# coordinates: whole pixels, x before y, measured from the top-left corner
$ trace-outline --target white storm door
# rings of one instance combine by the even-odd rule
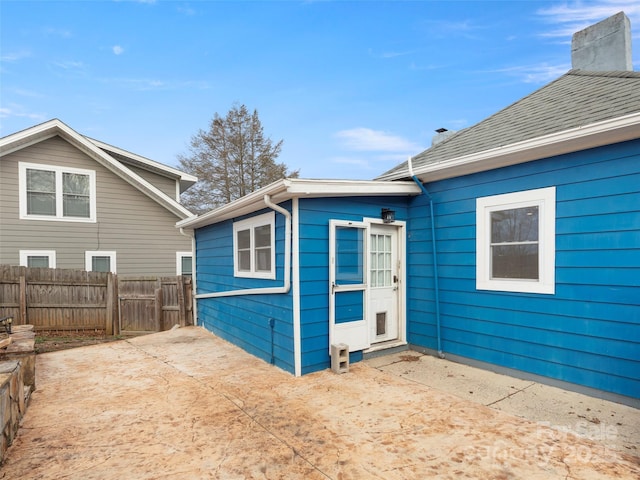
[[[329,255],[330,259],[329,278],[329,298],[330,322],[329,349],[332,344],[346,344],[351,352],[367,349],[370,345],[367,317],[367,250],[368,227],[365,223],[331,220],[329,236]]]
[[[400,273],[398,253],[398,230],[395,226],[372,224],[370,229],[369,242],[370,257],[369,262],[369,286],[370,300],[369,319],[371,344],[395,340],[400,338],[398,315],[399,295],[399,279]]]

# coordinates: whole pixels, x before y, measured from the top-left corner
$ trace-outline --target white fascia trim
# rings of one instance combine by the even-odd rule
[[[415,168],[415,173],[422,182],[434,181],[493,169],[588,149],[640,138],[640,112],[635,113],[586,125],[504,146]],[[387,181],[406,177],[408,173],[404,172],[386,178]]]
[[[21,131],[0,139],[0,157],[49,138],[59,135],[67,141],[124,180],[166,208],[177,216],[183,218],[193,217],[192,213],[166,194],[126,167],[105,152],[85,137],[76,132],[58,119],[54,119],[26,130]]]
[[[198,178],[185,172],[136,154],[106,143],[89,137],[85,137],[100,148],[112,151],[118,154],[131,159],[137,162],[152,168],[154,170],[159,170],[171,177],[179,179],[179,183],[187,188],[186,185],[191,186],[197,182]]]
[[[373,181],[339,180],[287,179],[282,179],[247,195],[239,199],[200,216],[186,219],[175,224],[179,228],[197,228],[217,223],[254,212],[267,207],[263,199],[267,194],[275,204],[295,198],[343,197],[366,196],[412,196],[421,194],[421,190],[413,181],[399,182]]]

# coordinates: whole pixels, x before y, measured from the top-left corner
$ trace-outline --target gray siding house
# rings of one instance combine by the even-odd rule
[[[162,275],[191,274],[192,239],[175,227],[176,222],[192,216],[179,202],[179,195],[197,181],[195,177],[175,169],[82,135],[59,120],[55,119],[0,139],[0,264],[107,271],[124,274]]]

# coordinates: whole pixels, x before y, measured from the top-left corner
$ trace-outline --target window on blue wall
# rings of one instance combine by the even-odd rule
[[[234,223],[234,275],[240,277],[275,279],[275,212],[271,212]]]
[[[476,202],[477,237],[476,242],[476,288],[482,290],[494,290],[516,292],[553,294],[555,290],[555,187],[546,188],[480,198]]]

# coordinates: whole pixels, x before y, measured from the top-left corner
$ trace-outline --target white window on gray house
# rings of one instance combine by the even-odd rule
[[[104,272],[109,272],[116,273],[116,251],[85,251],[85,270],[89,271]]]
[[[20,219],[94,222],[96,218],[96,184],[94,171],[66,167],[19,162]]]
[[[192,264],[192,252],[177,252],[176,257],[176,271],[177,275],[192,276],[193,271]]]
[[[480,198],[476,202],[476,288],[480,290],[493,290],[514,292],[555,294],[555,187],[546,188]]]
[[[56,252],[53,250],[20,250],[19,253],[20,261],[20,265],[32,268],[56,268]]]
[[[234,261],[234,276],[243,277],[275,279],[275,212],[264,214],[234,223],[233,229]]]

